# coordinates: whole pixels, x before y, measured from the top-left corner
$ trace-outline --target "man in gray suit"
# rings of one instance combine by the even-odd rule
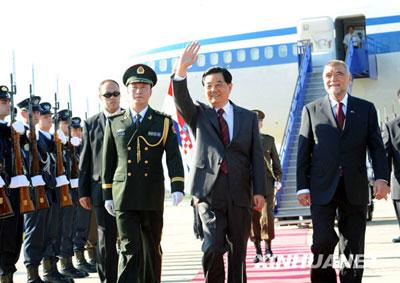
[[[203,224],[204,239],[202,249],[204,253],[203,258],[203,266],[206,282],[216,283],[223,282],[225,278],[223,256],[228,250],[228,282],[246,282],[246,273],[245,264],[247,243],[250,232],[252,206],[258,210],[262,209],[266,193],[264,164],[262,150],[260,142],[257,116],[253,112],[240,107],[231,102],[229,98],[232,87],[232,77],[228,70],[218,67],[211,68],[203,74],[202,81],[208,105],[197,101],[195,103],[190,96],[187,86],[187,69],[196,62],[200,45],[192,42],[184,51],[179,60],[176,72],[173,76],[173,86],[175,103],[179,112],[190,127],[196,139],[196,148],[193,167],[189,174],[189,184]]]
[[[388,167],[389,171],[388,180],[390,179],[391,195],[393,202],[397,219],[400,226],[400,116],[390,121],[385,124],[383,138],[388,160]],[[400,243],[400,236],[391,240],[395,243]],[[400,103],[400,90],[397,91],[397,97]]]
[[[79,167],[80,171],[79,180],[79,202],[83,208],[90,209],[94,206],[95,213],[98,226],[97,261],[97,270],[102,283],[115,283],[117,279],[118,256],[116,250],[117,230],[115,218],[108,213],[106,209],[113,210],[113,207],[105,207],[105,202],[102,195],[102,182],[101,178],[102,170],[102,156],[104,131],[107,117],[120,111],[120,92],[118,83],[112,80],[104,80],[99,87],[99,97],[104,109],[103,111],[89,118],[84,122],[83,133],[83,140]]]
[[[366,153],[368,149],[371,158],[375,176],[374,189],[375,199],[386,198],[389,191],[387,184],[387,165],[385,152],[377,119],[377,115],[374,105],[367,101],[348,95],[347,90],[351,79],[351,75],[346,64],[342,61],[332,59],[325,67],[323,73],[324,87],[328,95],[306,105],[303,109],[299,140],[297,166],[297,192],[299,203],[305,206],[311,205],[311,215],[313,226],[313,241],[311,249],[314,255],[313,265],[311,271],[311,281],[325,283],[336,282],[336,274],[332,266],[335,247],[340,239],[339,249],[340,253],[344,254],[351,266],[342,268],[340,272],[340,282],[361,282],[363,271],[363,261],[367,206],[369,199],[369,191],[366,167]],[[338,220],[339,239],[334,229],[334,225],[336,216]]]

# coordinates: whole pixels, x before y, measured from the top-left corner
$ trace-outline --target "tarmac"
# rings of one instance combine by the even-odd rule
[[[193,231],[193,211],[190,205],[190,199],[186,198],[179,206],[175,207],[171,205],[171,199],[167,197],[165,202],[164,221],[164,226],[162,240],[163,257],[162,278],[162,283],[173,282],[193,282],[201,272],[201,241],[195,238]],[[399,282],[400,274],[400,243],[392,243],[392,238],[400,236],[400,231],[391,200],[384,201],[375,201],[375,208],[372,221],[367,223],[365,260],[366,266],[363,281],[365,283],[392,283]],[[18,271],[14,275],[14,282],[19,283],[27,282],[26,278],[26,270],[23,264],[23,254],[22,252],[17,267]],[[297,226],[281,226],[277,223],[276,229],[307,229],[307,243],[311,244],[312,229],[308,228],[297,228]],[[97,274],[90,274],[90,277],[82,279],[75,279],[75,282],[82,283],[89,283],[100,282]]]

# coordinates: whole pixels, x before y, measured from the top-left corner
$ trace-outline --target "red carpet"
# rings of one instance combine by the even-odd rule
[[[253,259],[255,255],[255,249],[252,242],[249,241],[248,245],[246,262],[247,274],[247,281],[250,283],[309,283],[309,267],[311,263],[311,253],[310,248],[306,241],[307,239],[308,229],[286,228],[278,228],[276,231],[276,237],[272,243],[273,250],[277,258],[277,262],[265,263],[260,263],[254,264]],[[204,275],[202,271],[200,271],[192,282],[204,282]],[[225,267],[226,265],[226,258],[225,260]]]

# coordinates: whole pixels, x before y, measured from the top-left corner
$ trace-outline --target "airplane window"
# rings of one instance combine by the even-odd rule
[[[199,54],[198,57],[197,61],[197,65],[200,67],[203,67],[205,64],[205,55],[203,54]]]
[[[287,57],[288,53],[287,46],[285,45],[280,45],[278,50],[279,56],[280,57]]]
[[[268,46],[264,48],[264,57],[267,59],[272,59],[274,54],[273,53],[273,48],[270,46]]]
[[[297,44],[293,44],[292,47],[292,55],[297,56]]]
[[[223,52],[223,59],[224,63],[231,63],[232,61],[232,52],[230,51],[225,51],[227,52]]]
[[[162,73],[163,72],[167,70],[167,60],[165,59],[163,59],[159,61],[159,69]]]
[[[211,53],[210,56],[210,61],[211,65],[217,65],[219,60],[219,58],[218,53]]]
[[[237,61],[240,62],[244,62],[246,59],[246,55],[245,50],[241,49],[242,50],[238,50],[237,53]]]
[[[155,61],[148,61],[146,64],[154,70],[155,68]]]
[[[259,54],[259,49],[257,48],[253,48],[250,50],[250,54],[251,60],[255,61],[258,60],[259,60],[260,55]]]

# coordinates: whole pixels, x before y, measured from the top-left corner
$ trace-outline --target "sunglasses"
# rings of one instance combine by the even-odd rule
[[[106,98],[110,98],[112,96],[117,97],[121,94],[120,93],[119,91],[114,91],[116,92],[107,92],[101,95]]]

